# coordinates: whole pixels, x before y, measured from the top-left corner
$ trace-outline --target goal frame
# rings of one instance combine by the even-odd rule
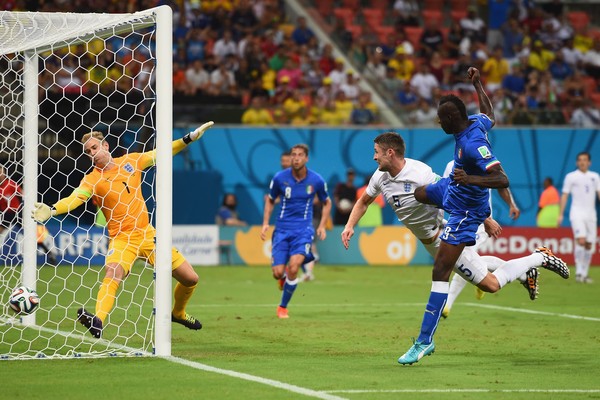
[[[171,251],[172,243],[172,132],[173,128],[172,115],[173,106],[172,71],[172,9],[164,5],[131,14],[116,14],[117,21],[142,20],[152,17],[153,21],[140,27],[156,24],[156,105],[155,137],[156,141],[156,247],[154,308],[154,354],[158,356],[171,356],[171,318],[172,296],[171,271],[172,257]],[[59,49],[61,45],[74,44],[73,40],[79,38],[83,40],[91,34],[103,38],[115,32],[115,23],[91,32],[81,32],[73,36],[59,35],[50,42],[38,39],[19,43],[7,43],[4,35],[8,34],[7,30],[0,30],[0,54],[22,54],[24,63],[23,74],[23,185],[26,189],[23,194],[23,225],[24,241],[23,245],[22,284],[35,289],[37,272],[36,243],[36,223],[30,216],[37,200],[38,148],[40,144],[38,126],[39,110],[38,83],[38,68],[39,54],[50,49]],[[76,13],[49,13],[13,12],[3,11],[16,17],[30,17],[34,14],[63,14],[70,18],[78,18]],[[36,326],[35,314],[23,316],[22,323],[27,326]],[[110,14],[95,14],[108,21]]]

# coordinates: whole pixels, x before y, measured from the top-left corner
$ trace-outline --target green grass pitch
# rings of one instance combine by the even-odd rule
[[[600,268],[591,268],[597,284],[577,285],[573,279],[565,280],[546,270],[541,270],[539,299],[532,303],[521,285],[511,284],[497,294],[487,294],[482,301],[475,300],[473,287],[467,286],[457,301],[448,319],[440,321],[436,337],[436,353],[411,366],[400,366],[396,360],[411,344],[410,337],[418,335],[422,314],[429,295],[431,269],[427,267],[316,267],[316,281],[300,284],[289,307],[290,320],[278,320],[274,314],[281,295],[268,267],[197,267],[201,282],[187,310],[203,322],[204,328],[196,333],[174,324],[172,334],[172,359],[149,357],[53,360],[0,361],[0,398],[63,399],[295,399],[312,398],[366,400],[405,399],[600,399],[600,313],[599,302]]]

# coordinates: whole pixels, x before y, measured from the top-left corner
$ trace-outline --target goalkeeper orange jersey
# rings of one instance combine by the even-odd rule
[[[96,168],[83,178],[79,187],[76,191],[90,198],[100,207],[106,218],[108,233],[111,238],[122,232],[126,233],[145,228],[149,225],[148,211],[142,193],[142,171],[150,166],[154,165],[153,151],[146,153],[131,153],[112,160],[118,167],[104,171]]]

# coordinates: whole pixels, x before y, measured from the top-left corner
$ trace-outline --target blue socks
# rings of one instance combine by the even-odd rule
[[[292,281],[291,281],[287,277],[285,283],[283,287],[283,292],[281,300],[280,306],[286,308],[293,294],[297,287],[298,282],[298,278],[297,278]]]
[[[433,341],[433,337],[448,297],[449,283],[440,281],[432,281],[432,287],[428,303],[425,310],[420,334],[417,340],[422,343],[428,344]]]

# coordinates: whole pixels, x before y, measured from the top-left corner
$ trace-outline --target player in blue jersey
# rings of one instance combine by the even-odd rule
[[[297,274],[302,264],[312,261],[314,257],[311,248],[315,232],[312,223],[314,198],[316,195],[323,205],[322,216],[316,231],[317,237],[322,240],[326,237],[325,225],[331,209],[331,202],[328,195],[327,185],[321,176],[314,171],[307,168],[309,150],[306,144],[297,144],[291,148],[291,167],[278,172],[271,181],[269,194],[264,207],[263,224],[261,232],[261,239],[265,240],[270,227],[269,221],[274,208],[275,200],[280,197],[281,207],[275,223],[275,229],[272,236],[272,265],[273,277],[278,280],[285,278],[281,302],[277,309],[277,317],[282,318],[288,318],[287,306],[298,284]]]
[[[466,72],[477,93],[481,114],[467,116],[465,104],[457,96],[449,95],[441,97],[438,107],[438,115],[442,129],[447,134],[453,135],[456,141],[454,155],[454,169],[450,176],[450,181],[443,199],[443,207],[449,214],[447,223],[440,236],[441,241],[434,262],[431,293],[424,315],[419,336],[408,351],[397,360],[401,364],[412,364],[419,361],[422,357],[433,353],[435,349],[433,337],[448,297],[450,275],[465,246],[475,245],[478,226],[490,215],[489,196],[488,188],[504,188],[509,186],[509,181],[499,161],[493,154],[486,132],[494,126],[495,120],[492,105],[481,83],[479,70],[472,67]],[[542,266],[558,273],[564,278],[568,278],[569,273],[568,267],[547,249],[542,250],[538,249],[543,258]],[[515,269],[505,268],[501,272],[495,271],[496,283],[500,288],[523,273]],[[465,275],[469,275],[468,267],[464,265],[456,267]]]

